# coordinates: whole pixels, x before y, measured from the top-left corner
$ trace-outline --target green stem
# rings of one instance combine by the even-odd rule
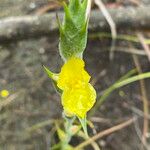
[[[72,137],[71,128],[76,117],[75,116],[71,118],[67,118],[65,115],[64,117],[66,121],[65,124],[65,129],[66,135],[64,139],[62,139],[62,150],[66,150],[70,141]]]
[[[120,76],[119,80],[116,81],[118,82],[122,81],[130,77],[134,74],[137,73],[137,69],[133,69],[131,70],[121,77]]]

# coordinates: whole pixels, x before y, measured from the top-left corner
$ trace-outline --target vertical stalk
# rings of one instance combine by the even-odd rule
[[[72,136],[71,128],[76,117],[75,116],[71,118],[69,118],[65,116],[64,115],[65,122],[66,120],[65,125],[65,131],[66,135],[64,139],[62,141],[62,150],[66,150],[68,146]]]

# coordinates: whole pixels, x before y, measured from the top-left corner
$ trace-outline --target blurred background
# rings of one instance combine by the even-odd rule
[[[1,93],[0,100],[0,150],[49,150],[51,146],[58,142],[56,131],[53,121],[62,121],[62,108],[60,100],[60,96],[56,93],[51,81],[47,76],[43,69],[42,64],[48,67],[54,72],[59,72],[63,63],[59,54],[58,49],[59,36],[56,18],[56,11],[61,19],[63,9],[57,0],[52,1],[44,0],[0,0],[0,89]],[[109,87],[125,74],[131,70],[136,68],[138,73],[146,72],[150,71],[150,51],[149,47],[150,41],[150,0],[93,0],[89,29],[88,44],[84,54],[84,59],[86,63],[86,68],[92,77],[91,82],[97,90],[98,99],[103,93],[103,91]],[[150,103],[150,79],[140,81],[130,84],[113,92],[101,106],[96,109],[94,115],[88,119],[94,124],[94,129],[89,129],[91,136],[111,127],[132,117],[138,118],[130,126],[96,140],[102,150],[146,150],[150,149],[149,143],[150,139],[149,128],[149,116],[145,116],[143,105],[145,100],[147,102],[145,107],[149,109]],[[71,141],[72,145],[77,145],[83,141],[81,138],[75,138]],[[90,150],[94,148],[89,146],[84,149]],[[8,92],[3,95],[4,90]]]

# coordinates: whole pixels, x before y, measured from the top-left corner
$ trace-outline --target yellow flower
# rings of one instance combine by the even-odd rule
[[[1,97],[3,97],[4,98],[9,96],[9,92],[6,90],[2,90],[0,93]]]
[[[96,93],[94,89],[91,84],[88,83],[87,85],[82,87],[69,90],[64,91],[62,95],[62,104],[64,108],[67,112],[70,112],[75,115],[80,116],[78,117],[84,118],[87,112],[88,111],[89,111],[94,104],[95,103]]]
[[[63,92],[62,95],[62,104],[64,108],[65,111],[75,115],[79,117],[84,118],[87,112],[88,111],[92,108],[95,102],[96,97],[96,93],[94,88],[93,87],[89,82],[90,78],[90,75],[85,71],[84,67],[85,65],[83,60],[79,58],[73,57],[67,61],[63,66],[61,69],[61,71],[58,78],[57,85]]]
[[[65,90],[69,88],[69,89],[72,88],[83,86],[84,84],[89,82],[90,78],[89,74],[84,70],[84,65],[85,65],[83,60],[75,57],[73,57],[67,61],[61,69],[61,72],[60,72],[57,84],[60,89]]]

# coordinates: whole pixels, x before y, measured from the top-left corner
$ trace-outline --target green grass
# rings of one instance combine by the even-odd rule
[[[101,97],[97,99],[97,102],[95,106],[92,110],[89,115],[91,115],[89,116],[93,115],[100,106],[103,102],[104,103],[111,94],[111,93],[117,89],[118,89],[124,86],[132,83],[136,81],[138,81],[142,79],[150,78],[150,72],[145,73],[141,73],[141,74],[130,77],[132,75],[135,73],[135,70],[131,70],[131,71],[127,73],[127,74],[122,77],[112,85],[104,91],[102,96],[99,96]]]

